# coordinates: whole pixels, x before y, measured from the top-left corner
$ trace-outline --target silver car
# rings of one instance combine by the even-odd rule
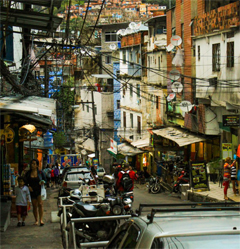
[[[146,217],[141,215],[141,211],[142,207],[149,207],[151,206],[146,204],[139,208],[139,216],[131,218],[124,223],[108,244],[106,248],[111,249],[117,248],[160,249],[206,249],[221,249],[225,248],[240,249],[240,203],[235,203],[227,204],[227,208],[224,203],[204,203],[204,207],[201,203],[200,207],[197,203],[189,203],[187,204],[159,205],[152,209],[151,214]]]
[[[91,171],[86,168],[82,167],[71,167],[73,168],[68,168],[64,174],[63,177],[59,193],[59,195],[63,194],[66,189],[76,189],[80,187],[83,183],[91,184],[95,184],[95,182],[92,176],[92,175]]]

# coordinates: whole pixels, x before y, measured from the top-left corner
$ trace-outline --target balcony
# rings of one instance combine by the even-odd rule
[[[213,33],[216,30],[222,31],[223,30],[229,29],[233,27],[239,27],[240,25],[240,14],[239,1],[236,1],[236,2],[214,9],[209,12],[203,14],[196,17],[195,16],[194,23],[194,35],[197,36],[209,34]]]

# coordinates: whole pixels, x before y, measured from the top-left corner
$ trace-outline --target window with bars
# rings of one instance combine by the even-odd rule
[[[227,67],[234,67],[234,42],[228,42],[227,45]]]
[[[114,32],[105,32],[105,42],[110,42],[119,41],[120,39],[118,35]]]
[[[212,47],[212,71],[220,71],[220,43],[216,43],[218,44],[213,44]]]

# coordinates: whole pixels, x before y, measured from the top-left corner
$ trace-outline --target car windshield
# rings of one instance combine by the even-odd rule
[[[65,180],[68,181],[77,181],[81,178],[87,179],[91,179],[92,178],[90,173],[88,172],[86,173],[68,173],[66,176]]]
[[[211,249],[216,248],[221,249],[225,249],[229,248],[234,249],[239,249],[240,241],[240,234],[231,235],[231,234],[222,234],[220,235],[204,235],[194,236],[170,237],[158,238],[154,239],[151,249],[180,249],[178,248],[185,249],[203,249],[201,248]]]

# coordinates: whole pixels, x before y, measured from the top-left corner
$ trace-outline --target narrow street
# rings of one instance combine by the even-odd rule
[[[57,198],[58,189],[47,189],[48,199],[44,203],[44,219],[45,225],[41,227],[42,226],[33,226],[34,221],[33,214],[31,209],[26,220],[26,227],[17,227],[17,217],[11,217],[11,222],[7,230],[3,233],[1,233],[1,249],[28,249],[32,248],[43,249],[60,249],[64,247],[62,247],[60,226],[59,223],[51,223],[51,211],[57,211]],[[140,203],[146,203],[150,204],[157,203],[182,203],[181,199],[175,194],[163,193],[153,194],[149,193],[144,185],[140,185],[136,184],[134,190],[134,201],[133,210],[136,210],[139,206]],[[144,211],[148,211],[146,208]]]

